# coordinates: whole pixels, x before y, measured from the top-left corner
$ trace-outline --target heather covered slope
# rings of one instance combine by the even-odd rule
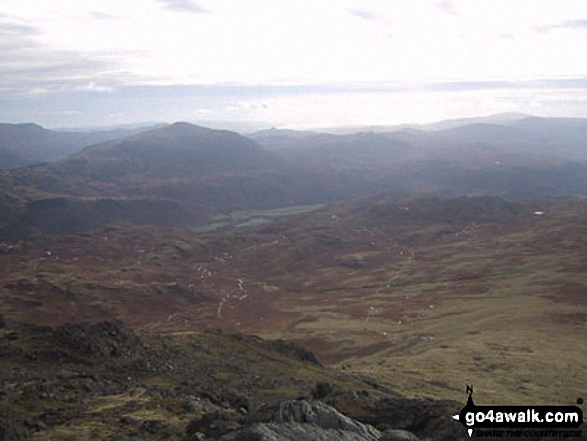
[[[481,401],[509,403],[574,403],[587,381],[583,368],[587,282],[583,276],[587,251],[585,223],[587,208],[584,198],[512,203],[498,198],[402,198],[387,196],[368,198],[278,219],[267,216],[257,228],[254,223],[224,232],[143,228],[113,228],[77,236],[35,237],[0,247],[0,277],[3,312],[10,321],[56,325],[75,320],[88,321],[115,318],[137,329],[172,331],[215,329],[291,339],[311,349],[324,362],[345,370],[370,374],[400,393],[459,399],[463,383],[476,383]],[[560,368],[568,374],[560,379]]]

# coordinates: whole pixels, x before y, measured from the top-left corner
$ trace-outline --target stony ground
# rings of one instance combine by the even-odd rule
[[[403,399],[366,378],[342,374],[325,368],[306,350],[282,341],[267,342],[255,337],[208,332],[179,335],[136,334],[130,330],[112,323],[105,322],[93,325],[67,325],[56,328],[27,326],[5,328],[0,331],[0,439],[71,440],[165,440],[214,439],[259,423],[281,423],[273,417],[284,402],[306,400],[306,411],[297,414],[298,419],[310,418],[305,414],[319,414],[328,421],[342,417],[327,405],[338,407],[351,417],[366,420],[381,430],[399,428],[427,434],[431,425],[440,421],[450,430],[461,430],[446,416],[459,408],[459,403],[425,402],[419,412],[415,411],[416,402]],[[405,401],[415,408],[389,419],[373,420],[377,400]],[[317,411],[310,403],[321,402]]]
[[[404,398],[369,378],[331,370],[325,367],[307,350],[283,341],[267,341],[251,336],[210,332],[164,335],[152,333],[136,333],[111,321],[90,325],[66,325],[58,327],[10,326],[0,329],[0,440],[90,440],[135,441],[175,440],[198,441],[218,439],[228,441],[264,440],[268,441],[305,439],[351,441],[446,440],[468,439],[462,426],[449,417],[463,407],[459,402]]]

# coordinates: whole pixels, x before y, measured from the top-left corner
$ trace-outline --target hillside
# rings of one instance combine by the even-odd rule
[[[0,201],[5,209],[0,215],[0,239],[10,240],[36,233],[74,233],[114,225],[195,226],[213,218],[241,210],[258,210],[339,202],[361,196],[392,191],[398,195],[435,194],[447,196],[498,196],[510,199],[587,195],[587,168],[584,139],[585,121],[526,118],[498,123],[478,122],[436,131],[405,129],[391,133],[363,133],[340,135],[274,130],[252,134],[256,141],[233,132],[205,128],[185,123],[179,123],[87,147],[82,151],[52,163],[13,169],[1,178],[11,185]]]
[[[507,160],[530,165],[542,161],[573,161],[585,163],[587,119],[522,117],[512,119],[488,118],[452,120],[426,126],[402,127],[385,131],[375,130],[343,134],[319,133],[275,129],[253,133],[249,135],[270,150],[285,151],[301,156],[317,154],[321,151],[338,151],[343,158],[350,150],[357,155],[365,148],[377,148],[380,158],[385,160],[387,155],[393,154],[396,160],[403,163],[407,159],[435,159],[458,164],[482,165],[489,160]],[[396,149],[402,143],[403,149]]]
[[[79,153],[53,163],[16,169],[5,175],[11,183],[12,192],[27,194],[18,207],[10,207],[17,215],[18,222],[2,219],[5,227],[0,236],[9,239],[37,232],[53,234],[86,231],[110,224],[137,225],[193,225],[214,215],[241,209],[267,208],[318,203],[334,198],[341,198],[341,193],[337,187],[337,180],[293,166],[249,139],[232,132],[208,129],[184,123],[178,123],[133,136],[88,147]]]
[[[54,329],[32,326],[0,328],[0,382],[0,439],[8,441],[27,439],[42,440],[197,440],[273,439],[260,434],[278,432],[281,440],[316,439],[337,439],[341,441],[375,441],[384,434],[402,434],[417,439],[410,431],[434,440],[465,439],[464,428],[446,416],[459,410],[462,404],[457,402],[407,399],[387,390],[370,379],[343,374],[321,367],[309,352],[283,341],[264,341],[255,337],[214,332],[167,335],[134,332],[110,321],[92,325],[65,325]],[[316,424],[308,424],[317,417]]]
[[[169,126],[144,132],[133,136],[91,146],[78,153],[56,163],[34,168],[30,168],[21,172],[27,184],[31,184],[42,190],[65,194],[112,193],[118,195],[136,192],[150,193],[150,189],[140,186],[149,186],[153,183],[175,179],[196,179],[216,174],[246,172],[250,170],[261,170],[274,166],[275,160],[252,141],[233,132],[213,130],[184,123],[177,123]]]
[[[401,198],[388,196],[369,198],[276,219],[265,218],[260,226],[245,225],[225,232],[143,228],[113,228],[77,236],[39,236],[0,247],[0,281],[3,312],[9,321],[57,326],[69,321],[121,320],[133,328],[157,331],[184,331],[221,328],[225,330],[293,340],[312,350],[323,362],[342,370],[373,375],[393,390],[409,395],[460,399],[462,385],[471,381],[478,386],[480,400],[488,402],[574,403],[587,380],[582,365],[587,308],[584,302],[587,284],[583,276],[587,246],[584,220],[587,210],[585,199],[540,200],[532,202],[512,202],[497,198]],[[567,374],[564,381],[557,376],[562,366]]]
[[[35,124],[0,124],[0,169],[5,169],[43,162],[51,162],[75,153],[90,145],[118,138],[126,137],[138,132],[146,130],[145,128],[108,130],[89,132],[65,132],[49,130]]]
[[[371,132],[341,135],[301,133],[294,135],[287,131],[274,130],[250,135],[268,149],[275,151],[285,158],[309,168],[319,168],[338,176],[343,176],[356,188],[361,188],[365,194],[391,190],[405,194],[434,193],[448,196],[471,195],[490,195],[510,198],[545,197],[569,195],[585,195],[587,187],[587,174],[585,134],[587,119],[564,119],[531,117],[502,121],[472,122],[467,119],[454,124],[438,125],[443,129],[431,131],[404,128],[393,132]]]

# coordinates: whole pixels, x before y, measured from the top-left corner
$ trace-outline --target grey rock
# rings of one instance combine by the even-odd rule
[[[242,427],[235,421],[231,421],[232,417],[232,413],[226,413],[218,411],[210,413],[204,415],[191,421],[186,428],[186,434],[189,440],[196,434],[202,434],[210,438],[216,439],[227,433],[235,431]]]
[[[420,441],[420,439],[410,432],[403,430],[386,430],[383,434],[379,439],[379,441]]]
[[[373,441],[378,439],[369,435],[338,429],[325,429],[314,424],[302,423],[259,423],[238,431],[227,434],[219,439],[221,441],[298,441],[302,440],[321,441]]]
[[[84,362],[84,357],[97,358],[105,358],[112,357],[117,358],[144,355],[145,350],[142,342],[138,336],[131,330],[110,322],[103,322],[95,324],[66,324],[54,329],[52,333],[55,345],[59,350],[56,356],[76,360],[80,359]]]
[[[290,424],[302,424],[313,425],[320,429],[331,430],[353,433],[360,435],[362,440],[377,440],[381,435],[379,431],[372,426],[363,424],[352,419],[342,414],[335,409],[327,405],[320,402],[311,403],[304,400],[297,401],[286,401],[282,402],[276,407],[263,410],[256,415],[256,422]],[[307,428],[303,430],[311,430]]]

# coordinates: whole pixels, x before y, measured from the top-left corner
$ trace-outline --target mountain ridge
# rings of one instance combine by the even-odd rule
[[[511,126],[489,123],[477,123],[435,132],[405,130],[390,133],[312,134],[305,136],[279,131],[279,137],[261,135],[257,140],[226,130],[218,130],[181,122],[90,146],[56,162],[9,170],[10,191],[21,202],[10,207],[11,198],[4,198],[7,209],[0,223],[12,231],[7,237],[44,231],[44,217],[53,221],[50,231],[81,231],[80,225],[99,227],[94,221],[148,224],[150,219],[157,225],[185,225],[191,217],[195,223],[232,211],[330,203],[392,190],[398,194],[434,193],[449,196],[472,195],[501,196],[508,198],[579,196],[587,194],[587,126],[587,121],[524,119]],[[143,211],[150,216],[137,217],[136,207],[144,206],[153,200],[153,208]],[[170,207],[167,218],[154,215],[162,205]],[[108,206],[111,217],[98,216],[99,207]]]
[[[129,129],[117,129],[105,131],[85,132],[63,132],[46,129],[35,123],[24,123],[20,124],[0,123],[0,169],[6,169],[39,163],[54,161],[75,153],[92,144],[122,137],[145,130],[145,128]]]

